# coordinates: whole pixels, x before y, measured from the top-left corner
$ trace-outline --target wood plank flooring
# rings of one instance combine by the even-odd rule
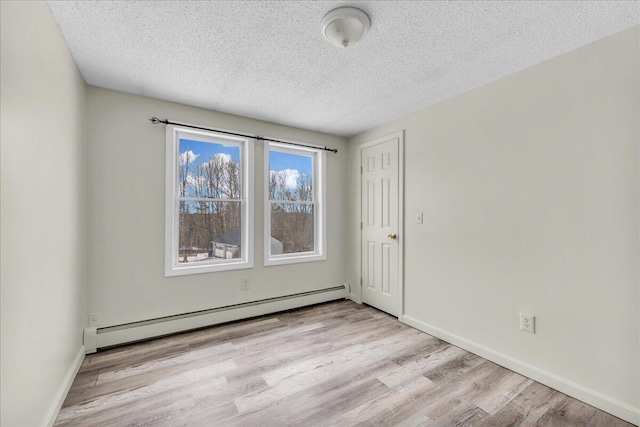
[[[338,301],[106,350],[87,356],[58,416],[55,426],[435,426],[564,426],[611,427],[632,425],[606,413],[461,349],[400,323],[394,318],[375,309],[348,301]]]

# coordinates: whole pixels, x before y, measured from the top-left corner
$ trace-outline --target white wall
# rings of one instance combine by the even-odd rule
[[[49,422],[74,365],[82,354],[82,330],[85,325],[84,292],[84,189],[83,168],[85,84],[45,2],[0,2],[1,26],[1,226],[1,391],[0,424],[4,426],[37,426]]]
[[[350,251],[358,254],[357,145],[405,128],[405,316],[415,324],[443,332],[471,344],[519,361],[576,385],[572,390],[584,387],[593,401],[637,422],[640,404],[639,229],[639,31],[636,27],[350,139]],[[518,330],[519,311],[537,316],[537,333],[533,335]],[[359,279],[359,259],[348,266],[348,281],[354,285]],[[424,225],[417,225],[412,218],[424,211]]]
[[[88,277],[87,304],[89,313],[101,312],[102,327],[245,302],[336,286],[344,282],[347,252],[344,248],[346,191],[344,187],[347,154],[345,139],[168,102],[89,86],[88,91],[87,205]],[[148,119],[153,116],[177,121],[271,137],[299,141],[337,148],[338,154],[327,153],[328,221],[328,259],[324,261],[281,266],[263,267],[263,214],[263,158],[262,143],[255,144],[255,268],[251,269],[165,278],[164,273],[164,227],[165,125],[152,125]],[[240,291],[240,280],[245,277],[251,280],[251,291]]]

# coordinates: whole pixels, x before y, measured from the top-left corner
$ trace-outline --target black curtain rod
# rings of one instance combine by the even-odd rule
[[[246,137],[255,139],[260,140],[280,143],[290,145],[298,146],[302,147],[319,149],[330,152],[337,153],[339,150],[330,148],[304,144],[267,138],[252,135],[230,132],[211,128],[201,127],[182,123],[167,121],[169,120],[161,120],[156,117],[153,117],[149,119],[153,124],[158,124],[162,123],[168,125],[176,125],[202,130],[213,131],[219,133],[236,136]]]

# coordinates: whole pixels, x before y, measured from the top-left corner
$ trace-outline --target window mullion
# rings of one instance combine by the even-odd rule
[[[178,197],[178,201],[199,201],[220,202],[244,202],[244,199],[231,199],[213,198],[193,197]]]
[[[270,200],[270,203],[275,204],[287,204],[306,205],[312,205],[318,203],[315,201],[299,201],[279,200]]]

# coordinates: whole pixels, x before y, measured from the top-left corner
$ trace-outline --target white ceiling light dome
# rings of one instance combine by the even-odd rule
[[[340,7],[329,12],[322,18],[322,32],[325,38],[335,46],[345,48],[350,47],[357,43],[366,33],[370,27],[370,20],[367,14],[358,8],[350,7]]]

